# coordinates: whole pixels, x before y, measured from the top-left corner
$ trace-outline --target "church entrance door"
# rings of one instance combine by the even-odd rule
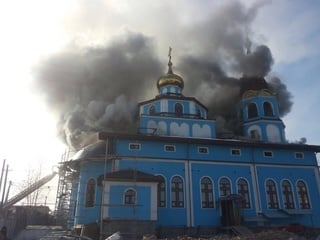
[[[221,214],[221,225],[224,227],[239,225],[240,225],[241,221],[241,215],[240,211],[241,207],[241,197],[238,195],[230,195],[226,197],[221,199],[220,198]]]

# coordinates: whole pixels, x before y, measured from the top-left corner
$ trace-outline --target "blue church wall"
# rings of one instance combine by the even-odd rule
[[[201,177],[206,176],[210,177],[214,184],[214,197],[217,202],[219,198],[219,186],[218,184],[220,177],[225,176],[229,178],[231,182],[233,195],[237,193],[237,179],[242,178],[246,179],[249,185],[250,199],[250,209],[243,209],[243,214],[247,216],[254,216],[258,208],[255,204],[254,191],[253,192],[252,179],[251,164],[245,165],[233,163],[228,164],[224,163],[219,164],[213,163],[201,163],[192,161],[191,172],[192,196],[197,196],[192,199],[193,203],[194,225],[201,225],[211,223],[214,225],[219,225],[220,217],[220,211],[216,204],[214,209],[202,209],[200,196],[197,191],[200,191],[200,181]],[[183,210],[179,209],[170,209],[170,181],[171,177],[177,174],[184,177],[186,173],[186,166],[183,162],[166,160],[162,162],[160,159],[156,160],[119,160],[119,168],[136,168],[142,171],[154,174],[160,174],[165,177],[167,184],[167,207],[158,209],[159,226],[169,222],[167,221],[162,222],[162,218],[167,219],[169,215],[176,211],[181,212],[182,216],[186,216],[187,209]],[[266,206],[266,197],[264,192],[264,185],[265,179],[274,179],[279,185],[283,176],[296,176],[295,179],[289,179],[293,183],[302,178],[307,182],[311,182],[316,183],[314,168],[301,170],[301,167],[294,168],[283,165],[282,167],[277,166],[265,167],[259,167],[257,171],[260,191],[261,197],[261,203],[262,211],[270,211]],[[174,222],[184,224],[186,222],[181,218],[173,217]],[[312,192],[319,190],[317,184],[308,186]],[[311,204],[319,197],[318,193],[310,199]],[[280,191],[278,194],[280,204]],[[188,201],[187,195],[185,200]],[[300,174],[304,171],[304,175]],[[295,202],[299,201],[295,198]],[[306,218],[310,217],[307,214]]]
[[[156,224],[158,226],[186,226],[188,225],[187,220],[186,208],[158,208],[158,220]]]
[[[151,209],[150,204],[151,200],[150,198],[151,194],[150,187],[136,186],[132,182],[132,186],[124,185],[119,184],[119,185],[110,187],[110,200],[109,204],[110,204],[108,212],[108,217],[113,218],[131,219],[142,220],[150,220],[150,214],[151,216],[150,209]],[[134,189],[136,192],[137,204],[133,205],[124,205],[124,192],[128,189]]]
[[[314,166],[317,165],[317,161],[314,153],[309,151],[303,151],[299,152],[299,151],[288,150],[269,148],[261,149],[263,148],[254,148],[254,154],[253,152],[254,158],[254,162],[257,163],[278,164],[288,164],[305,166],[306,165],[310,165]],[[302,153],[303,157],[304,158],[298,158],[296,157],[296,153]],[[268,155],[271,154],[271,156]]]
[[[146,160],[136,159],[125,159],[127,160],[122,159],[124,160],[119,160],[118,167],[119,165],[119,169],[139,169],[139,171],[146,172],[152,174],[162,174],[166,178],[168,179],[175,174],[179,174],[184,176],[185,172],[185,165],[184,161],[173,160],[155,159]]]
[[[254,148],[237,146],[215,145],[203,144],[175,143],[139,141],[122,140],[118,140],[116,144],[116,152],[123,156],[130,156],[152,158],[194,160],[220,161],[224,162],[247,163],[253,162],[256,163],[279,164],[289,164],[305,166],[306,165],[311,165],[313,166],[317,164],[317,160],[313,151],[295,151],[291,149],[278,149],[271,147],[267,148]],[[129,143],[140,144],[140,150],[129,150]],[[164,146],[174,146],[174,151],[167,151]],[[208,152],[200,152],[205,149]],[[206,148],[201,150],[200,148]],[[271,153],[271,156],[267,155]]]
[[[205,225],[209,223],[213,224],[214,226],[218,226],[220,223],[220,214],[219,201],[220,197],[219,186],[219,181],[222,177],[226,177],[230,180],[231,186],[231,194],[238,194],[237,181],[239,178],[243,178],[247,181],[249,186],[250,208],[246,209],[243,209],[244,214],[249,215],[255,213],[255,208],[253,191],[251,181],[252,177],[249,165],[219,164],[211,163],[213,164],[198,163],[192,162],[192,182],[193,196],[195,196],[193,199],[195,225]],[[214,192],[214,196],[215,204],[214,209],[202,208],[201,205],[201,196],[200,181],[203,176],[209,177],[213,182]]]
[[[172,158],[185,159],[186,157],[185,145],[182,143],[174,143],[176,144],[161,142],[155,142],[141,141],[119,140],[116,144],[116,152],[122,155],[126,156],[135,156],[140,157],[138,156],[149,157],[157,157],[157,159],[160,155],[162,158]],[[137,144],[140,144],[140,150],[130,150],[128,145],[132,143]],[[166,145],[175,146],[175,150],[173,151],[166,151],[165,146]]]
[[[252,158],[251,148],[239,147],[235,146],[235,147],[231,146],[215,145],[206,145],[194,144],[190,144],[189,147],[189,158],[193,160],[221,161],[224,162],[250,162]],[[198,148],[204,148],[202,147],[207,147],[209,152],[205,153],[201,152],[202,151]],[[235,150],[235,152],[232,151]]]
[[[200,160],[195,161],[191,161],[191,179],[193,202],[194,225],[208,225],[208,223],[215,225],[219,225],[220,221],[220,210],[217,202],[219,198],[219,188],[218,183],[220,177],[226,176],[230,179],[232,187],[232,193],[237,193],[237,189],[236,182],[239,177],[243,177],[248,181],[250,190],[250,209],[243,209],[244,215],[254,215],[256,208],[252,189],[250,165],[245,165],[233,163],[227,164],[226,162],[218,164],[214,163],[199,162]],[[186,225],[187,214],[186,203],[184,208],[179,208],[175,209],[170,207],[170,180],[174,175],[178,175],[185,179],[186,169],[185,163],[173,160],[162,160],[158,159],[142,160],[137,159],[119,160],[118,169],[134,168],[153,174],[160,174],[164,176],[166,180],[167,190],[167,205],[163,208],[158,208],[158,225],[167,225],[172,219],[172,224]],[[292,184],[295,191],[294,183],[301,178],[307,182],[309,191],[313,193],[317,191],[318,187],[317,184],[309,185],[309,182],[316,183],[314,175],[314,168],[292,168],[284,166],[280,167],[273,167],[262,165],[257,168],[258,179],[260,186],[260,190],[262,211],[275,211],[266,208],[266,197],[264,191],[264,184],[266,179],[273,179],[277,184],[280,207],[281,209],[283,204],[281,199],[280,184],[282,180],[281,176],[295,176],[294,179],[288,179]],[[92,162],[85,170],[80,177],[79,193],[78,198],[79,203],[76,216],[76,223],[88,223],[96,221],[101,207],[97,206],[90,208],[84,208],[84,197],[86,182],[92,177],[98,177],[98,175],[103,173],[104,161],[99,162]],[[205,209],[201,208],[201,203],[200,194],[196,191],[200,191],[200,180],[202,176],[207,176],[211,178],[214,184],[214,191],[215,205],[214,209]],[[319,222],[320,220],[313,216],[311,221],[310,215],[302,216],[282,220],[283,224],[294,219],[300,220],[305,217],[306,224],[312,225],[315,222]],[[316,202],[320,195],[309,194],[313,212],[314,210],[314,202]],[[96,198],[98,202],[101,197],[101,189],[97,187]],[[172,214],[174,215],[168,222],[168,216]],[[293,153],[283,150],[282,154]],[[295,194],[295,202],[297,206],[297,194]],[[274,220],[274,223],[282,221],[280,220]],[[307,152],[305,157],[312,153]],[[186,195],[185,201],[189,200]],[[258,152],[263,152],[260,148]],[[87,163],[81,167],[86,167]],[[315,210],[320,211],[320,209]]]
[[[268,208],[267,202],[266,189],[265,185],[267,180],[273,180],[276,184],[277,195],[279,204],[279,209],[285,209],[283,196],[281,188],[281,182],[284,180],[288,180],[292,186],[292,190],[294,199],[294,209],[301,209],[299,202],[299,198],[297,190],[297,182],[301,180],[306,183],[308,195],[310,203],[310,210],[314,213],[320,212],[320,207],[318,203],[320,197],[317,183],[317,179],[315,175],[315,171],[316,171],[314,167],[287,167],[283,166],[281,167],[263,166],[257,165],[257,171],[258,181],[260,192],[260,197],[262,212],[268,213],[277,212],[280,210],[276,209],[272,209]],[[319,225],[320,221],[320,216],[315,214],[312,215],[308,214],[296,216],[292,219],[283,219],[282,222],[284,224],[292,223],[293,219],[294,219],[299,220],[299,222],[309,226],[313,226],[314,224]],[[276,220],[280,222],[282,220]]]
[[[251,147],[244,147],[240,145],[219,145],[176,142],[132,140],[116,139],[113,153],[118,158],[114,162],[113,168],[117,170],[130,168],[156,175],[162,175],[166,181],[166,207],[158,207],[158,219],[156,223],[159,226],[200,226],[205,225],[220,226],[221,211],[219,205],[219,181],[220,177],[226,177],[230,180],[233,194],[237,194],[237,182],[239,178],[243,178],[248,182],[250,201],[250,208],[241,210],[244,216],[255,216],[258,211],[265,213],[278,212],[278,209],[267,209],[265,186],[266,179],[272,179],[276,182],[280,209],[284,208],[280,185],[284,175],[291,182],[293,189],[296,209],[298,209],[298,197],[295,186],[296,182],[300,179],[307,183],[312,211],[320,211],[319,207],[314,204],[320,196],[315,175],[316,158],[314,153],[306,150],[301,152],[290,149]],[[78,187],[77,194],[77,205],[75,220],[75,224],[91,223],[99,220],[100,212],[101,186],[96,185],[95,204],[91,207],[85,207],[85,197],[87,181],[91,178],[97,179],[105,170],[104,158],[99,160],[92,160],[82,161]],[[141,219],[145,218],[150,212],[150,199],[146,198],[147,203],[142,200],[134,207],[112,208],[110,212],[112,217],[131,217],[133,213]],[[213,181],[214,197],[214,208],[201,208],[201,194],[200,181],[205,175]],[[171,181],[174,176],[179,176],[183,179],[184,197],[184,206],[174,208],[171,204]],[[288,224],[295,220],[299,222],[303,221],[310,226],[314,224],[320,225],[320,220],[318,216],[300,215],[289,218],[272,220],[273,224]],[[258,189],[254,189],[254,174],[253,170],[254,164],[257,165]],[[150,196],[147,189],[140,188],[137,196]],[[129,150],[130,143],[139,144],[139,149]],[[174,146],[174,151],[165,151],[165,145]],[[107,161],[107,172],[112,170],[111,162]],[[207,148],[207,153],[199,152],[199,147]],[[272,152],[272,156],[264,156],[264,151]],[[297,152],[301,158],[296,157]],[[146,213],[145,206],[149,209]],[[236,155],[231,154],[235,150]],[[111,199],[115,201],[120,199]]]
[[[192,144],[186,144],[185,150],[188,151],[188,155],[187,155],[189,159],[194,159],[198,158],[200,160],[206,160],[213,159],[213,155],[214,149],[213,151],[213,146],[206,144],[198,144],[200,145]]]
[[[82,170],[79,179],[79,183],[77,195],[77,201],[78,205],[76,211],[75,224],[82,224],[91,223],[99,220],[100,212],[100,204],[102,188],[101,186],[98,186],[97,181],[98,177],[104,173],[105,166],[104,161],[86,161],[82,163],[81,168]],[[94,203],[92,207],[85,207],[86,195],[86,190],[87,184],[90,179],[95,179],[96,184],[95,185]],[[109,162],[107,168],[110,169]]]
[[[319,207],[314,204],[320,196],[315,175],[316,158],[314,153],[310,151],[302,151],[302,159],[295,158],[296,151],[288,149],[237,147],[222,145],[202,145],[186,143],[175,143],[175,152],[165,152],[164,147],[167,143],[159,141],[160,142],[135,141],[140,144],[140,151],[130,151],[128,146],[133,141],[117,139],[115,146],[115,155],[119,157],[115,162],[116,169],[136,169],[150,174],[161,175],[166,179],[166,207],[158,207],[158,226],[168,226],[172,225],[186,226],[190,224],[197,226],[205,225],[220,226],[219,189],[219,179],[224,176],[231,180],[232,194],[237,194],[237,180],[242,177],[248,182],[250,201],[250,208],[241,210],[245,216],[255,216],[256,212],[278,212],[278,210],[268,209],[266,204],[265,183],[266,179],[273,179],[277,185],[280,208],[284,208],[281,196],[280,183],[285,175],[291,183],[294,191],[296,191],[295,185],[298,180],[303,180],[307,183],[312,211],[320,211]],[[83,162],[81,167],[83,171],[81,172],[78,190],[78,205],[75,220],[75,224],[95,222],[100,214],[99,202],[101,198],[101,186],[96,186],[95,203],[94,207],[85,207],[85,194],[87,181],[91,178],[97,179],[104,171],[104,159],[98,161],[90,161]],[[200,181],[204,175],[212,179],[214,190],[214,208],[210,209],[201,207],[201,194]],[[183,179],[184,189],[184,208],[173,208],[171,204],[171,178],[178,175]],[[110,214],[115,217],[131,217],[133,213],[141,219],[145,217],[145,210],[137,205],[132,212],[133,207],[125,207],[120,211],[116,208],[111,209]],[[289,224],[294,220],[303,221],[308,225],[320,223],[319,216],[300,215],[284,219],[275,219],[272,223]],[[259,188],[255,190],[252,182],[254,177],[253,164],[257,165],[257,172]],[[208,154],[200,153],[198,147],[208,147]],[[138,196],[149,195],[145,189],[139,189]],[[240,150],[240,156],[232,156],[231,149]],[[263,156],[263,151],[273,151],[272,157]],[[296,209],[298,209],[298,196],[296,192],[294,196]],[[138,205],[150,207],[148,202],[139,201]],[[109,161],[107,167],[109,172],[112,167]],[[261,196],[255,199],[255,192]],[[189,184],[189,173],[190,175],[190,189]],[[309,165],[314,167],[305,167]]]
[[[191,188],[192,192],[190,196],[196,196],[192,198],[193,219],[195,225],[205,225],[218,226],[220,223],[220,211],[218,202],[220,197],[218,184],[221,177],[227,177],[231,180],[232,192],[233,194],[237,194],[237,181],[240,177],[246,179],[249,185],[250,203],[250,208],[242,211],[247,215],[255,215],[255,208],[254,199],[251,182],[252,179],[249,165],[236,165],[232,164],[228,165],[224,164],[212,164],[191,162]],[[189,198],[186,194],[187,192],[186,185],[184,186],[185,192],[185,207],[183,208],[172,208],[170,204],[170,180],[173,176],[178,175],[185,178],[186,170],[186,165],[182,162],[173,162],[157,160],[157,162],[152,161],[136,160],[119,160],[119,168],[136,168],[142,171],[154,174],[159,174],[165,177],[166,181],[166,201],[167,203],[166,207],[158,208],[158,225],[172,225],[170,224],[186,225],[187,214],[189,202]],[[211,209],[201,207],[200,181],[203,176],[207,176],[211,178],[214,186],[214,196],[215,206]]]
[[[149,158],[174,159],[191,160],[200,160],[228,162],[252,162],[252,149],[243,147],[244,148],[218,145],[193,144],[183,143],[150,142],[140,141],[136,141],[122,140],[117,142],[117,151],[121,156],[140,157]],[[129,150],[129,143],[140,144],[140,150]],[[166,151],[165,146],[174,146],[174,151]],[[233,155],[231,150],[240,150],[239,155]],[[205,148],[206,152],[201,152],[202,150],[198,148]],[[262,149],[261,154],[262,156]]]

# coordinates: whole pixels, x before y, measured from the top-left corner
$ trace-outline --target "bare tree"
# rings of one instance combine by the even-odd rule
[[[22,191],[41,179],[43,173],[42,164],[40,163],[41,164],[37,164],[37,168],[34,168],[30,167],[27,172],[27,176],[25,180],[21,182],[21,183],[18,187],[19,190]],[[39,199],[39,197],[45,198],[44,197],[41,193],[48,188],[43,186],[44,187],[41,187],[36,190],[28,195],[25,199],[26,202],[24,203],[27,205],[33,206],[37,205],[38,201],[43,202],[45,202],[45,199]]]

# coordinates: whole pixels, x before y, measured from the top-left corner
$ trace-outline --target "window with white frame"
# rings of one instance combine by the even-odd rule
[[[205,177],[201,179],[201,204],[202,208],[214,208],[214,202],[213,189],[213,185],[211,179],[207,177]]]
[[[139,151],[141,149],[141,145],[137,143],[129,143],[129,150],[134,151]]]
[[[158,176],[159,180],[158,185],[158,207],[165,207],[166,205],[166,185],[165,178],[163,176],[159,175]]]
[[[209,151],[208,147],[206,147],[200,146],[202,147],[198,147],[198,153],[208,153]]]
[[[171,183],[171,206],[174,208],[183,208],[184,206],[184,192],[183,181],[181,177],[177,176],[176,176],[172,178]]]
[[[271,151],[263,151],[264,158],[265,157],[273,157],[273,152]]]
[[[266,184],[265,189],[266,187],[267,204],[269,209],[278,209],[279,207],[278,197],[277,194],[276,185],[274,181],[269,179],[269,180],[266,181]]]
[[[156,111],[155,106],[153,105],[151,105],[149,109],[149,115],[155,115]]]
[[[284,208],[287,209],[294,209],[294,203],[293,196],[292,187],[289,181],[287,180],[283,180],[281,185],[282,191],[282,195],[284,204]]]
[[[95,202],[96,185],[96,182],[94,178],[92,178],[88,180],[86,187],[86,192],[85,203],[85,207],[93,207]]]
[[[303,159],[304,158],[304,154],[301,152],[295,152],[295,158],[298,159]]]
[[[242,208],[250,208],[250,202],[249,191],[249,187],[248,183],[244,178],[240,178],[237,182],[238,193],[242,198]]]
[[[221,178],[219,182],[219,186],[220,196],[227,196],[231,194],[231,184],[229,179],[225,177]]]
[[[136,204],[136,191],[132,189],[129,189],[125,191],[124,196],[124,204],[127,205],[131,205]]]
[[[264,102],[263,105],[264,115],[267,116],[274,116],[273,108],[271,103],[269,102]]]
[[[308,193],[307,187],[305,183],[305,182],[300,180],[300,181],[297,182],[297,191],[298,195],[299,203],[301,209],[310,209],[310,205]]]
[[[183,107],[181,103],[176,103],[174,106],[175,115],[178,116],[182,116],[183,112]]]
[[[164,145],[164,151],[167,152],[175,152],[176,150],[175,145]]]
[[[258,109],[256,104],[252,102],[250,103],[248,103],[247,106],[248,118],[250,118],[248,119],[253,118],[258,116]]]
[[[234,148],[232,149],[231,150],[231,155],[236,156],[240,156],[241,154],[241,150],[239,149]]]

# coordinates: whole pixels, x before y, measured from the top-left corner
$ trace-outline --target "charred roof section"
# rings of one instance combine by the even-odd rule
[[[240,79],[240,96],[244,96],[242,95],[247,91],[251,90],[256,91],[265,90],[269,90],[270,92],[270,89],[266,81],[263,77],[258,77],[254,76],[254,77],[245,76],[241,78]]]

